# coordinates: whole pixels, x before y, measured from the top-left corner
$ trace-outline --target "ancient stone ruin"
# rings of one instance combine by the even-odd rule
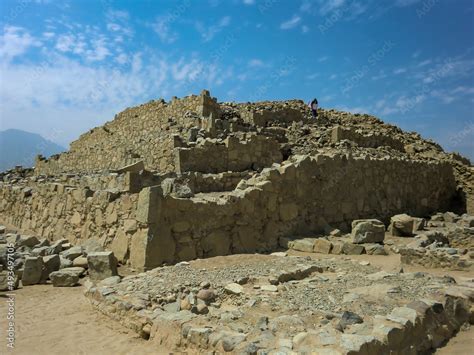
[[[80,136],[66,152],[48,159],[38,156],[34,169],[16,169],[0,174],[0,222],[22,232],[5,235],[0,244],[0,258],[10,244],[15,248],[15,285],[21,280],[23,286],[47,282],[57,286],[74,286],[88,273],[86,294],[99,310],[147,337],[175,349],[208,349],[254,353],[265,350],[314,351],[321,353],[417,353],[438,347],[472,319],[473,284],[453,285],[451,281],[433,276],[383,272],[367,264],[359,264],[343,259],[314,259],[287,255],[286,250],[320,255],[376,255],[399,254],[403,264],[468,271],[473,270],[474,246],[474,171],[470,162],[457,154],[446,154],[438,144],[369,116],[322,109],[317,120],[312,119],[310,110],[301,100],[249,103],[220,103],[205,90],[199,95],[154,101],[122,111],[113,120]],[[228,255],[229,265],[214,270],[193,268],[194,260]],[[311,299],[320,287],[330,298],[309,305],[303,294]],[[271,254],[232,266],[239,254]],[[147,272],[121,279],[116,266]],[[225,310],[224,304],[243,309],[238,312]],[[316,328],[312,325],[320,315],[324,321]],[[430,289],[420,288],[428,279],[433,285]],[[299,312],[307,317],[294,319],[289,316]],[[4,270],[0,278],[0,287],[7,277]],[[267,295],[281,293],[278,301]],[[347,295],[335,295],[337,287]],[[4,257],[0,260],[6,269],[8,263]],[[369,307],[380,301],[384,307]]]

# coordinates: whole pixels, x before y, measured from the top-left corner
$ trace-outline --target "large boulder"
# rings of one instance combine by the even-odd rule
[[[342,248],[341,253],[347,255],[359,255],[363,254],[365,250],[364,246],[347,242],[345,242],[342,244]]]
[[[63,252],[62,253],[62,257],[66,259],[68,259],[72,261],[76,258],[82,255],[83,255],[83,247],[81,246],[75,246],[73,247],[72,247]]]
[[[352,242],[357,244],[368,243],[381,243],[384,241],[385,233],[385,228],[384,223],[376,219],[363,219],[361,220],[354,220],[352,223]]]
[[[314,252],[319,253],[326,254],[330,254],[331,251],[333,246],[331,242],[325,239],[321,238],[319,239],[317,239],[314,244]]]
[[[314,238],[302,238],[304,239],[299,239],[293,240],[288,243],[288,247],[291,249],[304,252],[308,252],[313,253],[314,251],[314,246],[316,239]]]
[[[66,268],[61,270],[52,272],[49,276],[52,282],[54,287],[72,287],[78,284],[79,278],[78,274],[73,272],[69,272]]]
[[[415,235],[417,231],[419,231],[423,229],[425,225],[425,219],[412,217],[406,214],[399,214],[391,217],[390,224],[388,230],[391,234],[391,235],[396,236],[411,237]]]
[[[16,248],[24,246],[31,248],[40,243],[37,237],[33,236],[24,235],[20,235],[16,242]]]
[[[112,251],[108,251],[106,252],[97,252],[89,253],[87,257],[88,263],[89,276],[93,280],[102,280],[109,277],[118,275],[117,270],[117,261]]]
[[[5,270],[4,270],[0,272],[0,291],[10,291],[18,288],[19,280],[17,276],[9,274],[9,272]]]
[[[42,257],[26,257],[24,265],[24,268],[22,276],[22,282],[23,286],[32,285],[40,283],[42,278],[43,270],[44,265]]]
[[[60,268],[60,258],[58,254],[54,254],[56,255],[51,255],[43,256],[43,264],[44,264],[42,276],[42,281],[44,281],[48,279],[50,274],[55,271],[58,271]]]

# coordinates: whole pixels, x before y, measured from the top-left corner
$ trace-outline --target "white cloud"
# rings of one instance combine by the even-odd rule
[[[264,66],[264,62],[262,60],[258,59],[252,59],[248,62],[248,66],[253,67],[262,67]]]
[[[75,37],[72,35],[60,35],[57,40],[55,48],[62,52],[66,52],[71,51],[75,44]]]
[[[326,95],[322,97],[321,97],[319,101],[319,102],[323,103],[321,102],[327,102],[331,101],[336,97],[333,95]]]
[[[428,65],[432,63],[432,60],[430,59],[426,59],[428,60],[425,60],[421,62],[418,63],[418,67],[423,67]]]
[[[294,15],[291,19],[284,22],[280,24],[280,29],[285,30],[291,29],[297,26],[301,21],[301,17]]]
[[[405,7],[410,6],[419,2],[421,0],[396,0],[395,3],[396,6],[401,7]]]
[[[37,64],[20,64],[12,62],[3,63],[1,69],[2,79],[10,85],[0,85],[0,117],[11,118],[0,123],[1,129],[16,127],[45,135],[54,128],[65,133],[56,141],[65,145],[81,133],[112,118],[114,114],[129,106],[139,104],[149,99],[178,94],[184,90],[198,90],[197,88],[219,85],[235,76],[230,69],[223,69],[215,64],[209,64],[198,58],[174,57],[163,53],[145,57],[143,53],[122,53],[119,57],[122,65],[115,67],[98,62],[93,66],[76,58],[53,52],[44,53],[45,60]],[[41,117],[41,119],[32,119],[32,117]]]
[[[160,39],[164,43],[171,43],[175,42],[178,38],[178,33],[170,28],[172,23],[170,16],[163,16],[162,17],[158,17],[155,21],[151,26],[155,32],[156,32]]]
[[[319,58],[318,57],[318,62],[324,62],[328,60],[329,58],[328,56],[324,56]]]
[[[87,60],[94,61],[99,61],[104,60],[107,56],[111,55],[111,53],[107,47],[106,43],[106,39],[105,37],[101,37],[92,41],[92,46],[93,48],[86,51],[86,56]]]
[[[219,20],[217,24],[207,27],[201,22],[196,22],[195,26],[198,31],[200,34],[204,42],[206,42],[210,41],[221,31],[226,27],[230,25],[231,20],[231,16],[224,16]]]
[[[329,13],[338,9],[345,5],[346,1],[347,0],[320,0],[319,2],[321,15],[325,16]]]
[[[378,74],[371,77],[371,78],[373,81],[377,81],[383,79],[384,79],[388,76],[387,75],[383,70],[380,70]]]
[[[304,25],[301,27],[302,33],[308,33],[310,29],[309,28],[308,26]]]
[[[474,87],[459,86],[452,90],[452,93],[456,94],[460,93],[461,94],[466,94],[471,95],[469,94],[474,94]]]
[[[408,70],[405,68],[398,68],[396,69],[392,72],[396,75],[398,75],[406,72]]]
[[[44,38],[48,38],[46,39],[52,38],[56,35],[55,34],[54,32],[43,32],[43,34],[42,34]]]
[[[0,37],[0,60],[5,61],[9,61],[18,56],[20,56],[28,51],[32,47],[41,45],[41,42],[32,36],[30,34],[28,31],[21,27],[11,26],[5,26],[3,34]]]
[[[127,11],[119,10],[114,10],[112,9],[107,11],[106,16],[109,20],[114,21],[120,20],[125,21],[129,19],[130,17],[129,13]]]

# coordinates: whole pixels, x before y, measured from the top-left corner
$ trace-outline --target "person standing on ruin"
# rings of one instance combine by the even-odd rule
[[[315,97],[310,103],[309,106],[311,110],[313,118],[316,119],[318,115],[318,111],[317,113],[318,107],[318,101]]]

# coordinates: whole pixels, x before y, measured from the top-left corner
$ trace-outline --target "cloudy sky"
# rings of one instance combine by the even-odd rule
[[[162,97],[183,96],[207,88],[221,101],[247,101],[318,97],[322,107],[370,113],[410,131],[416,131],[441,143],[445,149],[460,151],[474,159],[474,0],[179,0],[175,1],[129,0],[1,0],[0,8],[0,129],[17,128],[37,133],[65,146],[84,132],[111,119],[124,108]]]

